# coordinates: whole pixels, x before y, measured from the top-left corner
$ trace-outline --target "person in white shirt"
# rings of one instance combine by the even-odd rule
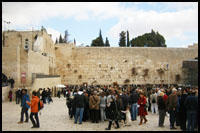
[[[130,114],[131,116],[130,111],[130,106],[127,106],[126,111],[121,111],[121,112],[126,114],[126,124],[125,122],[124,126],[131,126],[130,122],[131,124],[131,118]]]
[[[155,110],[156,115],[158,111],[157,100],[157,94],[154,90],[153,92],[150,96],[151,110],[153,115],[154,113],[154,108]]]

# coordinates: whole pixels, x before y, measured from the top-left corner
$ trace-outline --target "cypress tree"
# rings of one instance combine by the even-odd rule
[[[106,47],[110,47],[109,41],[107,37],[106,38],[105,45]]]
[[[123,30],[120,34],[119,45],[121,47],[126,47],[126,34]]]
[[[127,29],[127,47],[131,46],[130,45],[129,36],[129,31]]]
[[[59,39],[59,43],[63,43],[63,39],[61,34],[60,33]]]
[[[56,45],[58,42],[57,37],[55,43]]]
[[[99,37],[100,41],[99,44],[100,42],[99,46],[104,46],[104,43],[103,38],[101,32],[101,28],[100,30]]]

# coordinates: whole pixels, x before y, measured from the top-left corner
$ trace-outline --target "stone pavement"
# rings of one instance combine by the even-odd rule
[[[40,126],[40,128],[36,128],[32,129],[32,125],[30,119],[28,123],[18,124],[17,123],[20,119],[20,115],[21,109],[20,105],[15,103],[16,102],[6,102],[2,103],[2,131],[92,131],[105,131],[105,129],[108,125],[108,121],[97,123],[85,122],[84,121],[82,125],[76,124],[74,124],[74,119],[72,120],[71,121],[68,115],[68,110],[66,104],[66,99],[62,97],[60,99],[56,97],[57,98],[53,98],[53,103],[49,104],[44,104],[44,107],[39,116]],[[149,111],[147,117],[148,121],[147,123],[142,125],[138,125],[139,123],[139,118],[138,116],[137,121],[132,121],[130,127],[122,127],[119,129],[115,129],[112,127],[111,131],[181,131],[179,126],[177,130],[170,130],[169,127],[169,117],[165,117],[165,124],[164,122],[165,127],[161,128],[162,127],[158,127],[158,115],[156,114],[152,115]],[[29,111],[29,116],[30,114],[30,109]]]

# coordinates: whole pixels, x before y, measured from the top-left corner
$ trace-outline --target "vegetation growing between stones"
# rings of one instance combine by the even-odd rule
[[[80,75],[79,74],[78,79],[82,79],[82,75]]]
[[[175,78],[177,82],[180,81],[181,77],[178,73],[177,75],[176,73]]]
[[[77,70],[74,70],[74,73],[77,73]]]
[[[133,67],[131,70],[131,72],[132,76],[137,75],[136,72],[136,68]]]
[[[130,81],[131,80],[127,79],[123,82],[126,84],[130,83]]]
[[[149,69],[148,68],[143,70],[144,74],[143,76],[145,77],[148,76]]]

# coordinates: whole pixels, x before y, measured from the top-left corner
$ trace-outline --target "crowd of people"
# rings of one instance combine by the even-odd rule
[[[147,117],[148,113],[152,113],[154,115],[158,115],[158,127],[164,127],[165,116],[169,117],[170,129],[178,129],[175,127],[180,126],[181,130],[193,131],[198,129],[198,87],[185,87],[173,86],[169,87],[163,86],[155,86],[151,87],[143,86],[120,86],[116,85],[114,86],[68,86],[57,93],[59,98],[61,93],[66,97],[66,106],[67,104],[70,119],[74,119],[74,124],[90,121],[93,123],[108,121],[108,126],[105,130],[111,130],[112,124],[116,129],[118,128],[127,126],[131,126],[131,121],[136,121],[139,115],[140,122],[137,124],[142,125],[146,123],[152,119]],[[46,104],[54,101],[51,98],[52,93],[50,89],[40,88],[36,91],[32,91],[32,98],[31,102],[28,94],[26,89],[24,87],[23,89],[19,88],[16,92],[16,104],[20,103],[21,107],[21,114],[20,121],[17,123],[20,124],[29,120],[28,113],[29,108],[31,107],[31,111],[30,118],[34,128],[39,128],[38,107],[38,101],[42,100],[42,103]],[[24,113],[27,119],[24,122]],[[35,116],[36,122],[33,117],[33,116]]]
[[[158,120],[158,127],[164,127],[165,116],[169,116],[170,125],[170,129],[178,129],[174,126],[179,126],[183,130],[193,131],[198,128],[198,88],[172,86],[168,88],[169,87],[157,87],[135,86],[121,86],[115,85],[117,86],[67,86],[66,90],[66,103],[69,111],[69,115],[71,119],[74,117],[74,123],[77,124],[79,118],[79,125],[86,121],[90,121],[93,123],[99,123],[100,119],[103,123],[105,120],[109,122],[108,126],[105,130],[110,130],[113,122],[116,124],[115,128],[120,128],[120,125],[125,126],[131,126],[131,121],[136,121],[139,115],[140,119],[139,125],[142,125],[152,120],[146,118],[149,112],[150,113],[159,115]]]

